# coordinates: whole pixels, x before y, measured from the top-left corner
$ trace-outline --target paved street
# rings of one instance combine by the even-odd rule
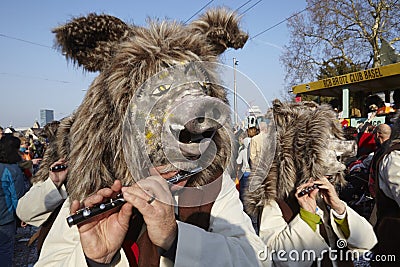
[[[36,242],[29,247],[27,245],[29,238],[36,232],[37,228],[32,226],[28,226],[25,228],[18,227],[16,236],[15,245],[14,255],[13,266],[18,267],[23,267],[32,266],[37,260]]]

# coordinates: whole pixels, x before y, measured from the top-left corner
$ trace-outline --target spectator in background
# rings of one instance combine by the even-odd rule
[[[266,135],[267,128],[267,124],[264,122],[260,122],[259,125],[259,133],[253,137],[251,138],[250,149],[250,162],[255,163],[258,161],[260,156],[263,144],[263,136]]]
[[[15,213],[18,201],[18,199],[22,197],[25,192],[24,181],[24,176],[18,164],[22,160],[18,152],[20,147],[20,140],[16,137],[7,134],[0,139],[0,175],[1,179],[0,196],[0,259],[1,265],[7,267],[12,266],[12,264],[14,253],[14,244],[17,222],[17,218]]]
[[[34,242],[37,238],[37,250],[39,255],[43,244],[43,243],[63,203],[68,195],[65,186],[68,169],[61,169],[55,170],[54,167],[62,165],[67,166],[67,162],[63,159],[60,159],[52,164],[48,173],[49,178],[44,181],[36,181],[29,190],[18,202],[16,213],[19,218],[27,224],[39,227],[38,233],[31,238],[30,242]]]
[[[358,134],[358,139],[357,137],[358,143],[358,147],[357,156],[358,158],[363,157],[367,157],[370,153],[375,151],[377,147],[376,148],[376,144],[373,131],[375,127],[369,122],[366,122],[361,128]]]
[[[369,191],[372,197],[376,198],[376,178],[378,174],[378,168],[377,164],[386,151],[389,149],[390,145],[391,127],[386,124],[380,124],[375,128],[374,132],[374,136],[378,149],[372,154],[372,158],[370,164],[368,165],[369,169],[368,184]],[[376,225],[376,204],[373,209],[369,220],[372,225]]]
[[[0,139],[3,137],[4,133],[4,129],[0,126]]]
[[[397,110],[398,109],[400,109],[400,89],[397,89],[393,91],[393,108]]]
[[[391,128],[389,125],[385,124],[380,124],[373,131],[375,143],[376,143],[377,147],[376,151],[373,154],[372,160],[369,166],[370,166],[369,186],[371,195],[375,197],[375,179],[377,176],[377,165],[376,165],[378,161],[389,147],[390,145]]]
[[[356,140],[357,135],[357,131],[356,127],[350,126],[344,129],[343,130],[345,139],[348,140]]]
[[[247,137],[241,137],[240,140],[241,144],[242,144],[239,149],[238,156],[236,161],[238,165],[237,176],[239,178],[240,184],[239,192],[239,196],[243,203],[243,194],[247,185],[249,174],[250,176],[250,164],[249,159],[250,153],[250,146],[251,138],[246,136]]]
[[[20,138],[20,142],[21,144],[19,150],[19,152],[21,159],[19,162],[19,165],[22,170],[25,177],[27,182],[29,183],[25,183],[26,187],[28,186],[28,190],[30,186],[30,180],[33,175],[33,164],[29,148],[29,142],[27,142],[24,138]]]
[[[22,160],[20,163],[20,166],[23,170],[24,174],[28,181],[31,179],[34,174],[38,171],[39,167],[39,165],[42,159],[40,158],[35,158],[34,150],[35,148],[33,145],[33,138],[30,137],[32,143],[24,138],[25,137],[21,138],[20,137],[21,143],[19,150]],[[29,181],[29,185],[28,190],[31,184]]]
[[[390,139],[385,151],[382,154],[377,160],[376,165],[375,179],[376,207],[376,220],[375,229],[378,239],[378,243],[374,251],[376,255],[395,255],[397,261],[389,266],[396,266],[397,266],[400,258],[400,248],[398,244],[400,237],[400,174],[400,120],[397,118],[392,127],[392,131]],[[381,263],[375,266],[388,266],[388,263]]]
[[[21,157],[25,160],[30,160],[32,159],[29,148],[30,147],[30,143],[24,138],[22,138],[21,141],[20,149],[19,149],[21,153]]]
[[[259,133],[259,130],[255,127],[251,127],[247,129],[247,136],[251,138],[255,136]]]

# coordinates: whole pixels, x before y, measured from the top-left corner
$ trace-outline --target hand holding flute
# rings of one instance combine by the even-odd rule
[[[344,214],[346,210],[346,206],[342,200],[340,200],[340,199],[333,184],[328,180],[328,177],[324,177],[320,179],[315,181],[315,184],[318,185],[320,193],[324,200],[326,204],[330,206],[336,213],[340,214]]]
[[[105,213],[94,217],[78,225],[78,229],[83,250],[87,258],[100,263],[110,263],[115,254],[118,252],[121,247],[129,226],[129,222],[132,215],[133,206],[129,203],[125,203],[118,211],[111,214]],[[113,196],[122,189],[122,183],[117,179],[110,188],[105,188],[101,189],[95,194],[87,198],[83,203],[84,206],[89,207],[96,205]],[[80,201],[74,200],[71,205],[70,210],[71,214],[75,214],[80,209],[81,205]]]
[[[57,188],[60,188],[66,181],[68,170],[68,164],[66,160],[62,158],[52,164],[49,168],[49,176]]]
[[[157,246],[166,250],[170,247],[177,235],[177,226],[174,209],[173,200],[169,184],[165,182],[165,179],[171,178],[177,173],[163,174],[146,178],[129,187],[122,187],[121,182],[116,180],[111,188],[105,188],[100,190],[95,194],[87,198],[83,203],[85,207],[90,208],[96,207],[101,210],[100,205],[103,203],[109,204],[114,202],[120,208],[106,212],[100,212],[89,220],[85,220],[78,224],[82,247],[86,257],[100,263],[109,263],[121,247],[129,226],[129,223],[133,214],[133,210],[136,209],[142,214],[146,225],[150,240]],[[74,201],[71,207],[71,214],[74,215],[82,207],[78,201]],[[123,199],[114,197],[122,192]]]
[[[310,179],[308,182],[303,184],[298,187],[296,192],[295,195],[301,208],[309,212],[314,213],[316,212],[316,208],[317,206],[316,201],[317,195],[319,190],[317,185],[313,183],[315,182],[314,181]]]
[[[93,206],[94,207],[85,207],[77,211],[72,215],[67,218],[67,222],[70,227],[77,224],[81,223],[94,217],[119,207],[126,203],[125,199],[123,197],[122,192],[115,197],[109,200]],[[166,179],[171,185],[176,184],[187,179],[195,174],[196,174],[203,169],[199,167],[189,171],[181,171],[170,178]],[[148,203],[154,201],[153,197]]]
[[[299,203],[300,207],[310,212],[315,213],[316,207],[316,200],[318,193],[320,194],[326,204],[328,205],[339,214],[344,214],[346,207],[344,203],[340,200],[333,184],[328,180],[328,175],[319,179],[315,180],[310,179],[308,182],[298,187],[295,195]]]

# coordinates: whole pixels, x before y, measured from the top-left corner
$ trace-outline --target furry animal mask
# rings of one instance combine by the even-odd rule
[[[204,150],[202,139],[213,139],[215,158],[204,170],[189,181],[188,186],[195,186],[207,184],[226,168],[234,148],[226,141],[231,139],[231,130],[229,114],[222,116],[220,107],[228,103],[225,90],[218,84],[215,66],[206,64],[217,64],[218,56],[228,48],[242,48],[249,36],[239,29],[239,17],[235,13],[225,9],[211,9],[188,25],[173,21],[149,20],[147,27],[129,25],[117,18],[107,15],[90,14],[85,17],[76,18],[54,29],[57,45],[66,58],[89,71],[98,71],[99,75],[92,83],[83,101],[71,119],[62,122],[57,132],[55,151],[47,157],[44,166],[48,166],[62,156],[67,158],[69,165],[67,189],[72,199],[81,199],[103,187],[110,186],[115,179],[121,179],[123,184],[128,185],[141,178],[142,170],[149,162],[154,165],[169,164],[170,169],[189,168],[189,166],[171,164],[168,152],[168,142],[162,142],[162,134],[166,133],[167,141],[173,137],[178,138],[173,141],[181,146],[174,148],[188,160],[197,160],[199,151]],[[207,109],[202,111],[196,101],[215,99]],[[151,108],[143,115],[143,110],[149,107],[143,103],[151,100]],[[176,76],[195,79],[176,82]],[[186,108],[182,113],[172,108],[177,106]],[[173,118],[190,113],[178,121]],[[141,161],[144,153],[150,159]],[[181,104],[187,95],[187,105]],[[195,62],[208,62],[200,64]],[[145,137],[137,139],[141,135]]]
[[[272,109],[267,113],[266,117],[273,120],[274,124],[270,125],[263,141],[264,145],[259,162],[253,163],[251,175],[249,179],[250,183],[245,199],[248,213],[254,214],[267,203],[272,200],[283,200],[296,190],[297,186],[308,181],[309,178],[317,179],[326,175],[331,175],[333,184],[341,185],[345,183],[343,176],[345,166],[337,160],[337,155],[354,153],[348,150],[350,144],[343,146],[344,139],[342,130],[334,112],[329,105],[318,105],[313,102],[291,103],[282,103],[278,100],[274,100]],[[275,141],[275,145],[270,144]],[[276,136],[276,139],[271,138]]]

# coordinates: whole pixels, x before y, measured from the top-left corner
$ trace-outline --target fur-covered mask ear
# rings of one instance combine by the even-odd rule
[[[242,48],[246,42],[248,38],[248,34],[240,30],[239,25],[239,18],[233,11],[217,9],[210,9],[203,15],[199,19],[192,22],[189,26],[194,32],[198,32],[205,35],[210,44],[214,47],[214,50],[218,55],[224,52],[227,48],[231,47],[235,49]]]
[[[106,62],[108,62],[111,57],[113,47],[121,38],[127,34],[129,27],[118,18],[108,15],[99,15],[92,13],[87,16],[76,18],[64,25],[53,29],[53,32],[56,36],[57,45],[66,57],[79,66],[83,66],[86,70],[95,72],[103,69]]]
[[[103,14],[99,15],[92,13],[84,17],[78,17],[63,25],[52,30],[56,35],[56,45],[66,57],[79,66],[83,66],[86,70],[94,72],[103,70],[110,61],[114,53],[119,48],[115,47],[124,41],[132,41],[132,39],[123,39],[129,35],[130,38],[138,36],[137,43],[150,41],[142,38],[143,33],[149,39],[155,38],[145,28],[127,24],[115,17]],[[209,56],[211,51],[214,57],[224,52],[229,47],[236,49],[242,48],[248,39],[248,34],[240,30],[239,25],[239,17],[235,12],[220,8],[210,9],[203,15],[191,23],[187,27],[187,33],[203,35],[200,38],[207,42],[209,47],[204,49],[204,44],[192,44],[195,54],[201,57],[205,55]],[[152,25],[157,27],[157,23],[150,22]],[[138,59],[143,61],[143,56]],[[162,41],[168,42],[168,39]]]

